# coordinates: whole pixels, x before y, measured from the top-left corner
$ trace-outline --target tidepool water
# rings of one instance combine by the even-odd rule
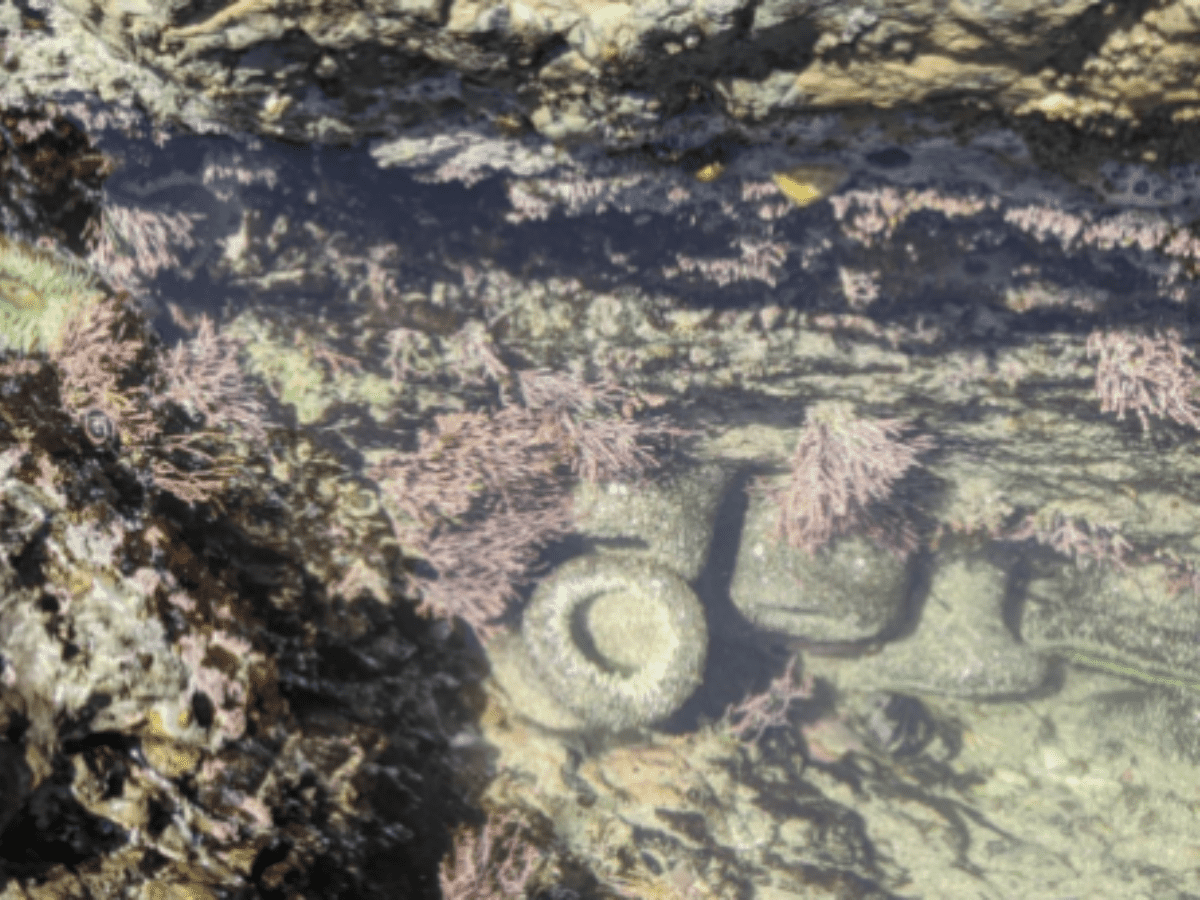
[[[1038,166],[1024,136],[995,127],[965,134],[931,121],[892,117],[864,127],[827,115],[744,144],[733,140],[612,157],[518,137],[534,174],[516,175],[425,147],[403,159],[385,146],[293,147],[253,138],[174,135],[162,146],[107,131],[96,139],[119,163],[105,186],[105,205],[192,218],[191,242],[174,241],[175,263],[131,285],[167,343],[185,334],[168,310],[208,314],[249,341],[244,360],[289,426],[309,432],[355,473],[387,449],[410,448],[436,415],[495,404],[496,386],[464,378],[480,341],[513,371],[542,367],[635,390],[685,433],[655,479],[578,486],[575,533],[544,548],[501,633],[478,645],[493,670],[472,736],[490,748],[490,768],[469,774],[483,807],[536,821],[548,863],[537,875],[546,890],[573,865],[587,871],[590,896],[786,898],[790,897],[1181,897],[1199,895],[1200,600],[1189,580],[1200,544],[1200,466],[1194,461],[1195,429],[1164,416],[1118,418],[1100,408],[1087,336],[1103,329],[1195,341],[1195,257],[1187,242],[1200,170],[1186,161],[1158,169],[1110,160],[1053,173]],[[774,525],[807,408],[820,399],[844,402],[864,418],[904,420],[904,435],[926,435],[930,448],[871,505],[861,527],[814,554],[782,545]],[[567,603],[551,591],[559,566],[580,598],[522,622],[523,603]]]

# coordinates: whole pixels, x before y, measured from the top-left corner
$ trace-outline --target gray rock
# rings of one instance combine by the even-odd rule
[[[718,464],[706,464],[666,482],[627,483],[623,482],[581,483],[573,494],[573,511],[578,531],[599,544],[602,551],[606,547],[655,561],[689,581],[699,574],[709,548],[717,506],[728,477],[728,469]]]
[[[840,642],[865,641],[879,634],[896,616],[905,598],[909,578],[905,562],[861,536],[845,536],[813,555],[793,548],[775,536],[777,509],[768,499],[757,495],[749,502],[730,591],[732,600],[747,619],[761,627],[814,642]]]
[[[1006,597],[1007,576],[1003,570],[976,556],[938,560],[916,630],[911,635],[885,645],[878,654],[833,665],[840,685],[862,688],[867,685],[894,691],[927,692],[961,697],[994,698],[1025,694],[1042,685],[1049,671],[1045,657],[1019,642],[1004,624],[1002,610]]]
[[[1200,688],[1200,610],[1190,589],[1182,583],[1178,573],[1163,565],[1150,564],[1122,569],[1095,566],[1082,570],[1066,564],[1053,576],[1032,581],[1021,624],[1021,635],[1030,647],[1087,665],[1147,682]]]

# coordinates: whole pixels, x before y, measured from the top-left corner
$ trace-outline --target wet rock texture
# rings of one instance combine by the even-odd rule
[[[159,897],[289,896],[436,897],[436,863],[463,808],[452,782],[448,730],[465,714],[456,695],[468,672],[447,629],[433,629],[405,603],[393,607],[387,599],[400,577],[398,554],[385,542],[386,522],[350,502],[357,486],[323,449],[281,434],[273,473],[261,454],[243,447],[226,455],[221,478],[206,483],[199,507],[179,498],[204,480],[200,468],[176,469],[182,480],[148,477],[146,449],[166,431],[188,433],[181,409],[154,419],[111,401],[103,435],[64,407],[71,395],[71,365],[60,348],[51,361],[7,356],[0,366],[0,547],[0,894],[120,896],[132,890]],[[127,404],[149,372],[106,371],[119,347],[143,340],[143,363],[164,362],[147,331],[125,342],[99,330],[88,377],[129,376]],[[310,526],[298,529],[290,511],[302,495]],[[92,301],[102,311],[119,300],[103,294]]]
[[[794,707],[794,723],[751,747],[719,728],[674,737],[654,736],[635,746],[614,746],[584,756],[492,709],[484,720],[485,730],[501,749],[502,777],[488,789],[496,799],[529,803],[553,820],[570,846],[588,848],[592,865],[609,882],[636,896],[749,898],[856,897],[1025,896],[1050,899],[1068,890],[1109,891],[1141,866],[1150,865],[1168,896],[1185,896],[1192,882],[1187,852],[1173,836],[1195,833],[1190,799],[1170,786],[1172,779],[1188,779],[1196,759],[1191,729],[1180,721],[1196,714],[1195,698],[1130,696],[1120,678],[1069,674],[1054,701],[1045,698],[983,707],[954,700],[922,701],[870,693],[843,692],[835,715],[818,694]],[[1135,722],[1140,735],[1128,732],[1126,722]]]
[[[96,59],[95,41],[61,22],[54,8],[69,11],[114,54],[161,74],[170,87],[159,94],[142,75],[142,100],[162,115],[215,116],[236,127],[295,140],[349,142],[458,112],[493,119],[508,130],[531,127],[552,140],[587,138],[610,146],[656,138],[662,116],[693,108],[703,117],[756,121],[799,112],[859,106],[885,108],[964,98],[1003,113],[1109,126],[1152,120],[1191,122],[1200,111],[1194,43],[1200,15],[1188,0],[1158,4],[1000,2],[831,4],[804,0],[624,3],[586,2],[427,2],[297,5],[251,0],[222,4],[163,3],[150,6],[119,0],[64,0],[60,7],[46,7],[72,52]],[[37,49],[10,54],[11,68],[34,82],[41,75]],[[106,81],[102,68],[83,62],[80,71]]]

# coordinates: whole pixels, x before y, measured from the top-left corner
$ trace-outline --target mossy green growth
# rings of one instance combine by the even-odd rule
[[[104,295],[100,282],[81,264],[52,252],[0,236],[0,348],[25,352],[53,350],[58,344],[65,324],[87,306],[94,304]]]
[[[388,379],[369,373],[342,372],[330,375],[314,358],[310,349],[288,344],[276,336],[270,324],[250,313],[242,313],[228,325],[225,333],[245,339],[249,370],[265,380],[282,403],[293,406],[300,424],[309,425],[321,420],[335,403],[366,404],[375,420],[384,420],[392,411],[400,389]]]

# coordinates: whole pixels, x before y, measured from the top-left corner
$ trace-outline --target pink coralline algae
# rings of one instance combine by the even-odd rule
[[[1001,201],[996,197],[958,196],[933,189],[903,191],[891,187],[869,190],[852,190],[830,196],[829,201],[836,219],[841,222],[846,233],[870,247],[875,237],[890,238],[909,215],[922,211],[934,211],[949,217],[961,217],[975,215],[987,209],[996,209]]]
[[[1120,248],[1134,248],[1144,251],[1159,250],[1171,257],[1192,260],[1200,256],[1200,242],[1185,229],[1176,227],[1166,218],[1141,211],[1125,211],[1099,219],[1091,213],[1077,214],[1047,206],[1029,205],[1007,209],[1004,213],[1004,220],[1043,241],[1054,237],[1067,251],[1082,247],[1094,247],[1101,250]]]
[[[565,215],[578,215],[587,210],[593,210],[597,215],[610,206],[630,213],[633,208],[621,200],[622,195],[645,180],[644,174],[636,174],[591,178],[576,175],[560,178],[548,178],[509,182],[507,188],[513,211],[505,215],[506,220],[514,224],[529,220],[535,221],[548,218],[554,207],[563,206]]]
[[[170,213],[111,204],[103,208],[90,233],[92,248],[89,260],[98,271],[117,288],[137,294],[146,282],[154,278],[160,271],[172,269],[180,264],[178,250],[195,246],[193,231],[195,221],[192,215],[181,212]]]
[[[540,865],[543,854],[531,841],[528,833],[514,814],[490,818],[479,829],[463,829],[456,835],[452,851],[442,861],[439,871],[440,886],[444,900],[504,900],[526,896],[530,882]]]
[[[1133,549],[1131,544],[1119,533],[1117,525],[1111,523],[1099,524],[1068,516],[1059,511],[1052,510],[1047,513],[1026,516],[1017,527],[1004,535],[1007,540],[1032,539],[1075,561],[1076,565],[1082,567],[1089,562],[1110,564],[1118,568],[1124,567]]]
[[[777,273],[787,257],[787,245],[779,242],[742,238],[737,241],[740,252],[737,257],[714,258],[696,258],[681,254],[676,255],[676,266],[666,268],[663,273],[672,278],[680,273],[696,272],[706,279],[722,286],[741,281],[757,280],[762,281],[773,287],[777,285]]]
[[[886,240],[893,236],[909,216],[922,211],[938,213],[950,219],[975,216],[988,211],[998,211],[1003,221],[1041,242],[1056,241],[1068,252],[1091,248],[1106,251],[1123,248],[1160,252],[1171,258],[1191,262],[1200,257],[1200,240],[1165,215],[1139,210],[1100,214],[1089,211],[1075,212],[1050,204],[1027,204],[1006,206],[1000,196],[961,195],[936,189],[903,189],[888,187],[845,191],[828,197],[835,218],[846,235],[869,247],[879,238]]]
[[[729,732],[740,740],[752,743],[758,740],[768,729],[787,726],[793,704],[812,699],[815,682],[810,675],[800,677],[795,669],[800,660],[799,655],[795,655],[789,661],[783,672],[773,680],[763,692],[746,697],[727,709],[723,721]]]
[[[428,564],[436,574],[416,574],[423,612],[462,619],[483,636],[491,634],[521,584],[529,579],[540,548],[573,530],[569,493],[573,479],[599,480],[640,475],[654,464],[648,446],[676,431],[652,420],[634,420],[638,398],[616,386],[588,383],[569,375],[544,371],[513,372],[502,408],[440,415],[421,436],[414,452],[387,454],[371,470],[393,510],[393,526],[399,543]]]
[[[136,466],[148,466],[155,485],[189,503],[213,501],[237,469],[228,442],[238,437],[260,443],[265,439],[267,415],[236,362],[240,344],[217,332],[207,317],[200,320],[196,337],[169,352],[156,355],[157,383],[122,385],[122,380],[147,351],[142,337],[116,301],[91,306],[65,324],[59,344],[50,352],[50,360],[58,372],[63,406],[82,423],[89,438],[95,443],[114,442]],[[169,407],[179,408],[194,419],[193,427],[182,430],[163,429]]]
[[[1088,357],[1096,360],[1095,389],[1104,412],[1115,412],[1121,420],[1129,410],[1138,416],[1143,431],[1149,431],[1149,415],[1171,420],[1194,429],[1200,429],[1200,406],[1197,402],[1200,384],[1195,371],[1187,361],[1194,353],[1184,346],[1177,332],[1169,331],[1152,337],[1130,332],[1096,330],[1089,335],[1086,346]]]
[[[790,476],[786,485],[772,492],[779,507],[778,536],[792,547],[812,553],[834,538],[857,528],[871,531],[867,508],[871,503],[888,499],[895,482],[916,463],[919,455],[934,446],[927,436],[902,437],[906,423],[891,419],[872,419],[858,416],[849,402],[825,401],[811,406],[790,464]],[[912,541],[905,533],[881,536],[885,544],[906,545]]]

